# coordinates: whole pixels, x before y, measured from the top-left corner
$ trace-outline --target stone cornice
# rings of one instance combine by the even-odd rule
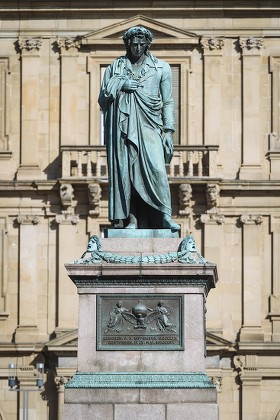
[[[151,3],[147,0],[143,0],[140,5],[138,1],[133,0],[125,7],[112,7],[112,1],[101,0],[93,2],[89,0],[83,0],[78,3],[70,3],[65,0],[58,3],[49,0],[41,1],[38,8],[38,2],[34,0],[29,1],[28,4],[14,0],[5,1],[0,8],[1,13],[9,14],[14,12],[24,14],[52,13],[79,12],[87,12],[94,11],[122,12],[127,11],[131,13],[132,11],[136,12],[145,10],[158,11],[175,12],[190,11],[199,13],[206,11],[215,13],[224,11],[236,13],[253,12],[258,12],[262,15],[269,12],[274,13],[280,10],[279,3],[275,0],[269,2],[269,8],[264,0],[261,2],[252,0],[248,6],[242,5],[239,8],[234,0],[222,0],[212,3],[207,0],[201,1],[198,5],[190,0],[185,1],[181,0],[176,2],[176,7],[170,7],[170,1],[166,0],[159,2],[153,2],[153,7],[148,7]]]

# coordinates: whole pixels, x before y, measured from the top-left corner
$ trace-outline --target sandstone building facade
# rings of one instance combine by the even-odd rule
[[[7,390],[8,363],[16,363],[19,386],[35,387],[35,362],[45,362],[45,388],[43,393],[31,393],[29,403],[31,419],[61,419],[64,384],[76,370],[77,334],[77,290],[66,275],[64,264],[82,255],[91,234],[102,235],[108,226],[106,154],[102,139],[102,117],[97,102],[102,75],[107,65],[124,53],[122,34],[129,27],[139,25],[147,26],[155,36],[151,51],[172,66],[177,125],[175,158],[167,168],[172,194],[173,217],[181,226],[181,236],[192,233],[202,254],[218,266],[219,283],[208,299],[207,324],[207,372],[217,386],[220,420],[275,420],[280,418],[280,90],[280,6],[278,1],[165,1],[86,1],[0,1],[0,355],[0,420],[15,420],[22,403],[19,393]]]

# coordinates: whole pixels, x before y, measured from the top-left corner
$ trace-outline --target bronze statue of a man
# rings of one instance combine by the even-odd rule
[[[99,97],[99,103],[104,113],[105,140],[109,173],[109,219],[115,227],[124,227],[132,229],[141,228],[165,228],[179,231],[180,226],[171,219],[171,199],[165,164],[170,162],[173,152],[172,134],[174,130],[174,105],[172,94],[171,69],[167,63],[154,57],[148,50],[152,41],[152,33],[144,27],[133,27],[126,32],[123,37],[127,53],[117,59],[106,69]]]

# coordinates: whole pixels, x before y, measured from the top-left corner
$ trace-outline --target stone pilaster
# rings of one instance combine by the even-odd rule
[[[78,64],[78,50],[80,46],[80,41],[72,38],[57,39],[57,45],[60,50],[61,68],[61,145],[75,145],[80,144],[80,139],[78,135],[78,85],[77,78],[79,73]]]
[[[7,319],[8,315],[7,310],[7,295],[8,273],[8,238],[7,223],[6,218],[0,218],[0,321]]]
[[[212,37],[210,38],[202,38],[200,42],[203,49],[204,69],[204,106],[203,104],[204,112],[204,144],[207,145],[220,144],[221,130],[222,102],[222,64],[224,40],[221,38],[216,38]]]
[[[272,259],[273,263],[272,268],[272,293],[270,296],[270,311],[269,316],[272,322],[272,342],[280,342],[280,281],[279,264],[276,263],[280,260],[280,218],[271,216],[271,220],[272,244]]]
[[[270,162],[270,179],[274,180],[280,178],[280,56],[270,56],[270,71],[272,74],[272,87],[271,91],[272,101],[272,131],[269,135],[269,149],[267,155]]]
[[[66,244],[74,244],[76,240],[76,226],[79,221],[79,216],[72,213],[71,208],[69,212],[65,211],[56,216],[56,222],[58,225],[58,251],[59,255],[58,262],[59,260],[58,277],[58,288],[57,292],[58,306],[57,327],[57,331],[62,331],[77,326],[78,301],[75,286],[69,283],[69,280],[64,266],[65,262],[76,258],[75,251],[75,247],[70,247],[70,253],[69,248]]]
[[[242,50],[242,101],[243,117],[242,126],[243,130],[242,147],[242,163],[239,175],[240,179],[262,179],[263,175],[261,169],[261,154],[262,152],[260,119],[261,109],[261,81],[260,77],[261,73],[261,53],[264,39],[251,37],[249,38],[240,38],[239,43]]]
[[[245,214],[240,217],[240,221],[243,225],[243,294],[242,298],[243,304],[243,323],[240,335],[240,341],[263,341],[264,335],[261,323],[262,288],[263,271],[262,238],[262,216],[253,214]]]
[[[29,38],[25,39],[19,37],[18,44],[21,54],[21,154],[20,165],[17,172],[17,180],[33,179],[31,180],[42,178],[44,175],[40,169],[38,159],[39,148],[38,139],[39,102],[40,88],[40,51],[42,44],[42,39]]]
[[[17,221],[20,227],[19,230],[19,270],[20,276],[19,280],[18,315],[19,319],[15,337],[16,343],[29,342],[34,342],[38,341],[38,337],[39,331],[37,327],[37,308],[38,304],[37,297],[37,283],[38,279],[37,256],[37,246],[39,242],[38,227],[39,217],[35,215],[21,215],[17,217]]]
[[[260,419],[261,407],[261,386],[262,376],[257,367],[257,355],[247,355],[245,356],[236,356],[234,359],[234,364],[238,373],[241,384],[242,390],[242,419]]]

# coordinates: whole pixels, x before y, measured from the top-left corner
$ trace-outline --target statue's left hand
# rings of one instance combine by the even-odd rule
[[[163,138],[163,142],[164,146],[167,146],[173,153],[173,149],[174,149],[172,136],[173,132],[170,130],[171,131],[166,131],[164,134]]]
[[[174,151],[174,149],[172,135],[173,134],[171,130],[169,130],[165,132],[163,138],[163,144],[165,163],[168,164],[169,164],[172,158]]]

